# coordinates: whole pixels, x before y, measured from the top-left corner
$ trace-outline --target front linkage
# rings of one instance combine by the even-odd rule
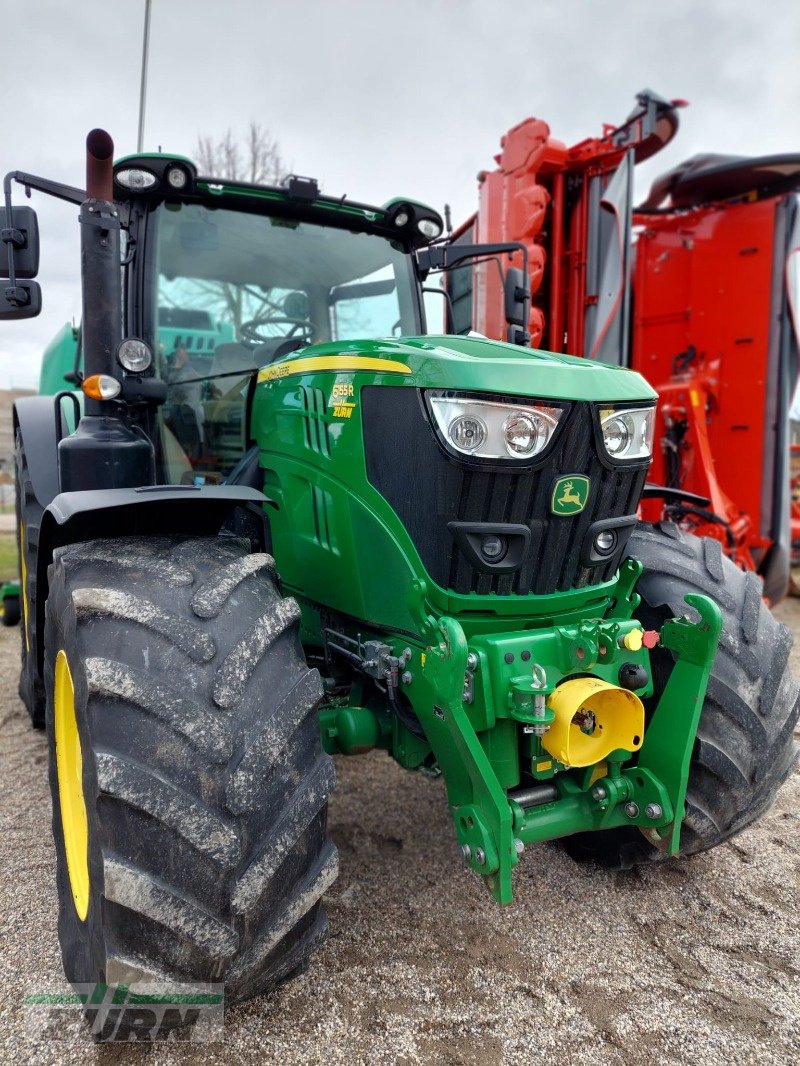
[[[424,731],[424,740],[366,706],[363,689],[356,685],[346,701],[331,700],[322,710],[323,743],[329,752],[358,753],[375,746],[388,747],[403,764],[442,773],[464,863],[481,876],[499,904],[512,902],[512,872],[526,844],[623,826],[638,826],[650,844],[669,855],[678,853],[692,749],[722,626],[722,614],[706,595],[688,594],[685,601],[700,615],[696,624],[685,617],[667,620],[658,632],[645,632],[632,615],[640,600],[633,588],[643,566],[630,559],[622,567],[611,618],[469,638],[453,616],[427,620],[427,644],[412,650],[406,637],[391,643],[352,641],[352,649],[372,650],[366,668],[385,681],[393,703],[407,697]],[[648,648],[658,643],[674,655],[675,664],[646,725],[642,698],[653,696]],[[340,655],[348,639],[329,631],[329,650]],[[529,783],[520,787],[520,769]]]

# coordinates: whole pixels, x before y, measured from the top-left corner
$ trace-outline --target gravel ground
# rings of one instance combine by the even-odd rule
[[[339,788],[332,806],[331,828],[341,856],[341,874],[327,900],[333,934],[309,972],[270,998],[227,1011],[224,1044],[150,1048],[94,1047],[83,1032],[61,1041],[38,1041],[26,1035],[22,996],[29,990],[65,991],[56,932],[56,901],[44,738],[30,729],[17,695],[18,631],[0,628],[0,732],[2,896],[0,1062],[41,1063],[376,1063],[499,1064],[538,1061],[561,1064],[749,1063],[778,1064],[800,1062],[800,929],[798,901],[800,774],[788,781],[771,813],[732,842],[689,861],[617,875],[575,865],[556,845],[528,849],[515,875],[516,904],[501,910],[457,861],[441,783],[402,772],[383,754],[339,761]],[[788,601],[778,612],[800,635],[800,601]]]

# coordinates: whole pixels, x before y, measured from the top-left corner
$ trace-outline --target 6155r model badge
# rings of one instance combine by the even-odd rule
[[[581,475],[569,475],[560,478],[556,481],[553,490],[551,502],[551,510],[554,515],[569,516],[579,513],[585,508],[589,493],[589,479]]]

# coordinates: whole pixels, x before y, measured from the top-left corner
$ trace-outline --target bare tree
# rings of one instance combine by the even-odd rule
[[[279,184],[286,176],[287,172],[277,140],[259,122],[251,121],[244,138],[240,141],[230,128],[221,136],[216,139],[210,136],[199,136],[195,152],[201,173],[207,176],[258,184]]]
[[[289,172],[280,152],[279,144],[266,128],[256,121],[251,121],[244,136],[240,141],[230,127],[221,137],[198,136],[195,155],[200,173],[205,176],[255,184],[280,184]],[[242,287],[221,282],[208,284],[209,296],[219,304],[233,323],[237,337],[244,315],[245,293]],[[263,306],[253,309],[253,290],[248,290],[250,296],[248,318],[257,318],[276,310],[267,293],[259,294]]]

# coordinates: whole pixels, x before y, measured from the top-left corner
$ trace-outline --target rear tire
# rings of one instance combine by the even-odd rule
[[[224,983],[229,1004],[269,990],[302,969],[327,935],[327,919],[320,899],[337,874],[337,857],[326,831],[327,799],[334,785],[333,761],[322,751],[316,709],[322,692],[318,672],[307,669],[298,639],[298,605],[278,592],[269,555],[251,554],[245,542],[231,538],[150,538],[91,541],[56,551],[50,573],[45,636],[45,680],[59,902],[59,933],[65,972],[71,983]],[[69,779],[59,776],[56,735],[67,752],[63,722],[71,698],[77,730],[88,843],[82,852],[69,805]],[[74,868],[88,852],[88,887],[83,894]],[[61,652],[66,658],[75,698],[68,694]]]
[[[43,729],[45,725],[45,691],[38,667],[37,604],[37,559],[40,528],[43,511],[35,495],[19,430],[17,430],[15,440],[15,493],[21,603],[22,613],[20,630],[21,642],[21,671],[18,691],[31,719],[34,728]]]
[[[762,601],[762,585],[756,574],[742,571],[723,554],[718,541],[685,533],[672,523],[640,524],[629,541],[628,555],[642,562],[645,568],[635,589],[643,599],[635,614],[646,629],[659,628],[668,618],[692,613],[683,597],[690,592],[706,594],[718,604],[723,614],[723,630],[705,698],[691,760],[679,855],[687,856],[715,846],[743,830],[768,809],[798,756],[793,734],[800,710],[798,686],[787,665],[793,640],[787,628],[776,620]],[[625,870],[641,861],[664,858],[663,853],[649,844],[636,828],[624,827],[602,832],[577,834],[562,841],[571,857]],[[647,710],[653,710],[674,662],[672,654],[659,646],[651,652],[655,693]]]
[[[2,606],[2,614],[1,618],[3,626],[8,627],[12,627],[16,625],[20,622],[20,598],[18,594],[14,596],[8,596],[4,598]]]

